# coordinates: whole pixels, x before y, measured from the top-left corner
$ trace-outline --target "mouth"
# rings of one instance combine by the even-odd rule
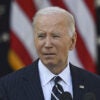
[[[52,57],[56,55],[55,53],[44,53],[43,55],[46,57]]]

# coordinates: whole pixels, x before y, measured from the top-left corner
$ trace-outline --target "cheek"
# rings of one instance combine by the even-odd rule
[[[58,53],[60,57],[63,57],[68,55],[69,50],[69,46],[70,45],[63,43],[56,49],[59,50]],[[64,46],[64,44],[65,44],[65,45]]]
[[[35,46],[38,53],[40,53],[42,49],[43,46],[41,45],[43,45],[42,42],[36,41],[35,42]]]
[[[40,49],[39,42],[36,40],[34,40],[34,44],[37,51],[38,51],[39,47]]]
[[[68,48],[69,47],[65,46],[63,47],[62,47],[60,51],[61,51],[61,54],[66,55],[68,52]]]

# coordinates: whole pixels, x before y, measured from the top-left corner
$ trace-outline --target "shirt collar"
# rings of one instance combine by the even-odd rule
[[[53,77],[56,76],[56,75],[51,72],[41,61],[40,59],[38,64],[39,68],[39,71],[41,83],[42,86],[46,86],[45,85],[49,83],[47,82],[50,82]],[[71,81],[71,77],[70,72],[69,61],[68,64],[66,67],[58,76],[60,76],[64,82],[68,85],[70,85]]]
[[[72,81],[71,76],[69,64],[69,61],[68,64],[66,67],[59,75],[62,79],[64,82],[65,83],[68,85],[71,85]]]
[[[49,70],[41,61],[40,59],[38,65],[39,67],[39,71],[41,83],[42,86],[45,86],[55,75],[49,71]]]

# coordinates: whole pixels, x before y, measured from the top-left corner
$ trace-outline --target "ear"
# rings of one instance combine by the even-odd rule
[[[75,48],[77,37],[77,33],[75,32],[71,38],[71,44],[69,50],[73,50]]]

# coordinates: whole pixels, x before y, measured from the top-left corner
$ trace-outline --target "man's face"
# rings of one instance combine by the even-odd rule
[[[67,62],[68,52],[69,50],[73,49],[74,45],[75,45],[75,41],[76,37],[74,36],[73,38],[69,35],[67,26],[67,21],[65,21],[65,16],[60,14],[54,14],[56,15],[50,14],[46,15],[42,15],[38,17],[35,25],[35,31],[34,35],[35,37],[34,41],[35,39],[35,44],[37,52],[39,56],[39,57],[43,63],[45,65],[49,68],[50,67],[62,67],[66,66]]]

